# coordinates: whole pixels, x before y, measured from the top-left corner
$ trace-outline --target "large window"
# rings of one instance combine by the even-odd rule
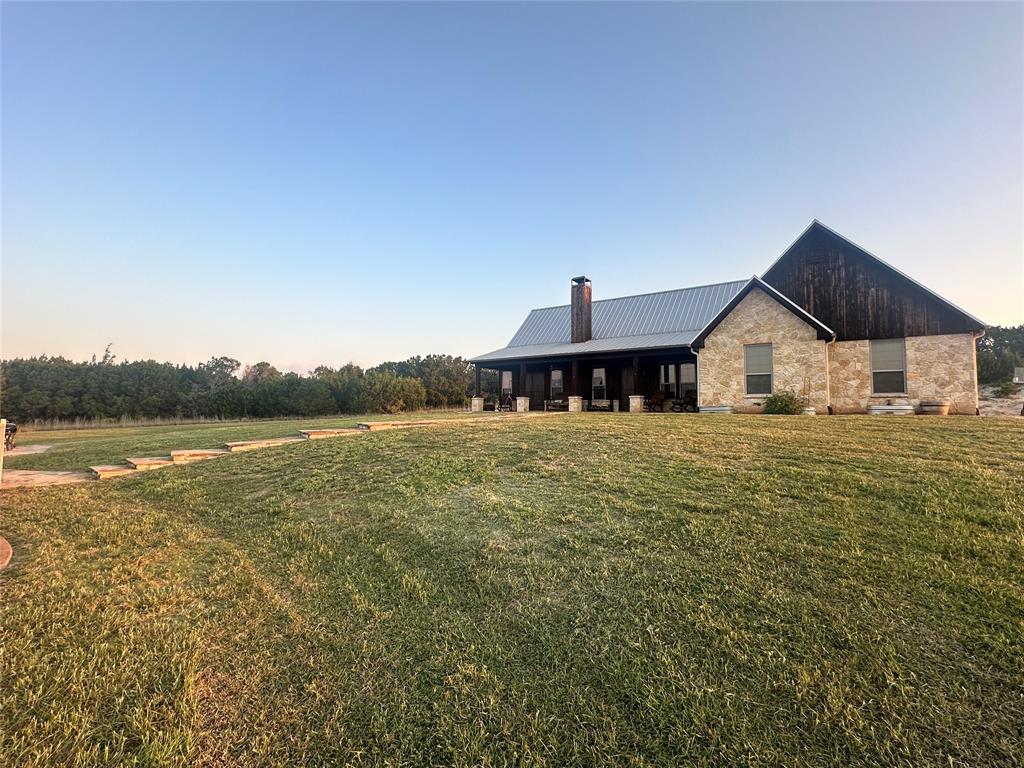
[[[563,371],[558,369],[552,369],[550,376],[550,398],[553,400],[560,399],[564,391],[563,384]]]
[[[607,399],[607,391],[605,373],[605,368],[594,368],[592,374],[592,399],[597,400]]]
[[[871,340],[870,345],[870,356],[872,380],[872,394],[878,395],[893,394],[905,394],[906,388],[905,339],[887,339],[885,340]]]
[[[511,395],[512,391],[512,371],[501,371],[501,390],[502,396]]]
[[[672,363],[660,364],[660,388],[666,398],[677,398],[678,392],[676,370],[676,364]]]
[[[681,363],[679,367],[679,383],[680,397],[684,398],[691,393],[695,396],[697,391],[696,380],[696,363]]]
[[[745,386],[747,395],[770,395],[772,391],[772,344],[750,344],[744,346],[745,358]]]

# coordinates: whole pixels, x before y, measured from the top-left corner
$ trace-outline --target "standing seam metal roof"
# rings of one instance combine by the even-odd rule
[[[746,284],[747,279],[660,292],[594,301],[592,305],[592,341],[573,345],[570,350],[583,352],[583,346],[594,347],[592,351],[667,346],[669,341],[684,347]],[[548,345],[558,346],[571,344],[570,304],[532,310],[507,346],[474,359],[500,359],[502,355],[521,358],[525,354],[568,354],[569,350],[539,349]],[[647,339],[639,337],[661,337]]]

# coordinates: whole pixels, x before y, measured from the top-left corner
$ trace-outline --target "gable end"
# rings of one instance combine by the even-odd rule
[[[837,340],[877,339],[976,332],[984,330],[985,324],[819,222],[815,221],[762,276],[763,280],[834,330]]]

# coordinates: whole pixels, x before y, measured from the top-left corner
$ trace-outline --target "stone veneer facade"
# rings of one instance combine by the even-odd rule
[[[829,402],[829,368],[826,342],[818,338],[814,328],[759,288],[752,289],[708,336],[698,355],[698,400],[700,406],[731,405],[738,412],[759,412],[765,396],[746,396],[745,391],[745,365],[744,344],[771,343],[773,356],[773,392],[790,390],[803,397],[821,414],[826,413]]]
[[[906,349],[906,395],[883,395],[875,396],[871,395],[870,342],[865,340],[835,342],[829,345],[829,368],[833,409],[835,413],[863,413],[869,405],[889,402],[919,406],[921,399],[941,399],[950,401],[950,414],[976,415],[978,406],[975,335],[970,333],[960,334],[910,337],[905,339]]]

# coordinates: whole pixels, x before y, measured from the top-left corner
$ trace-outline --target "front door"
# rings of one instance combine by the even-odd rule
[[[545,398],[545,375],[543,371],[531,372],[527,371],[524,388],[524,394],[530,398],[530,410],[543,410]]]
[[[624,366],[621,370],[621,387],[620,410],[628,411],[629,407],[629,399],[630,395],[635,394],[633,390],[634,379],[633,378],[633,368]]]

